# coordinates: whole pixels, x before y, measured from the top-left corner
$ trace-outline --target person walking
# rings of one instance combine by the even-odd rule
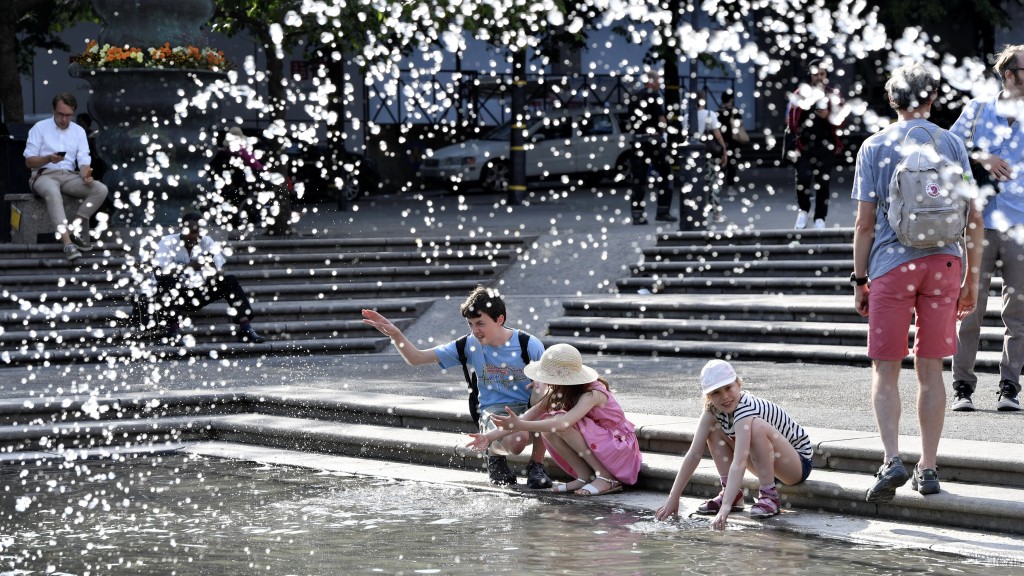
[[[1024,45],[1006,46],[996,58],[994,69],[1001,79],[1002,91],[994,97],[972,99],[950,130],[962,139],[970,150],[974,169],[985,173],[992,184],[981,188],[986,201],[983,215],[985,244],[981,265],[977,310],[962,320],[957,336],[958,347],[952,363],[954,397],[951,405],[952,411],[974,411],[973,397],[978,382],[975,367],[983,318],[986,311],[992,276],[997,269],[1003,278],[1001,315],[1005,330],[999,367],[1000,376],[996,408],[1001,411],[1019,411],[1020,376],[1024,363],[1024,249],[1018,237],[1024,222],[1024,133],[1019,125],[1016,111],[1024,102]]]
[[[983,237],[981,214],[972,201],[966,201],[966,264],[960,242],[948,242],[932,247],[914,247],[901,242],[888,217],[893,176],[908,150],[924,143],[933,145],[937,153],[959,165],[953,168],[969,178],[970,166],[966,149],[959,139],[927,120],[939,88],[938,74],[920,65],[897,67],[885,87],[891,105],[898,115],[898,121],[865,140],[857,155],[852,196],[858,202],[854,233],[854,270],[851,275],[856,312],[868,318],[868,356],[872,361],[872,403],[884,451],[884,461],[876,475],[878,480],[866,493],[867,502],[890,502],[896,490],[911,478],[901,461],[898,443],[901,407],[898,383],[902,363],[908,353],[909,324],[916,317],[916,331],[913,351],[918,385],[917,409],[921,440],[920,459],[913,472],[913,487],[923,495],[940,492],[936,456],[944,421],[946,399],[943,378],[943,358],[956,353],[956,322],[975,309]],[[968,186],[958,186],[947,193],[960,195]],[[937,196],[942,191],[933,184]]]
[[[721,101],[718,111],[718,117],[722,127],[721,132],[724,142],[727,155],[727,160],[724,166],[724,177],[723,182],[726,194],[732,195],[738,182],[738,171],[741,147],[749,143],[749,137],[743,127],[743,112],[735,106],[735,94],[730,90],[725,90],[721,96]]]
[[[811,216],[811,196],[814,195],[813,225],[817,229],[825,229],[831,192],[830,188],[832,172],[843,147],[838,131],[843,121],[843,102],[837,90],[828,85],[829,63],[825,60],[815,60],[810,63],[810,82],[801,85],[791,94],[787,112],[787,148],[796,168],[796,192],[799,211],[795,225],[795,229],[805,229]]]
[[[664,97],[661,92],[661,79],[658,71],[648,71],[645,75],[644,87],[630,98],[629,114],[633,135],[633,154],[631,158],[632,185],[630,198],[632,223],[636,225],[647,225],[646,207],[648,191],[654,187],[657,191],[656,221],[675,222],[679,220],[671,215],[672,195],[672,169],[667,137],[667,122]]]

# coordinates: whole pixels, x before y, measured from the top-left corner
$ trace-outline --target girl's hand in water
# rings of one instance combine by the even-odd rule
[[[723,506],[713,520],[710,527],[714,530],[724,530],[726,526],[728,515],[728,507]]]
[[[659,521],[665,520],[671,517],[677,517],[678,513],[679,499],[669,497],[663,505],[656,510],[655,515],[655,519]]]

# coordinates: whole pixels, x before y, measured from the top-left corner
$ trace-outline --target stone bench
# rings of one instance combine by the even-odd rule
[[[9,202],[11,207],[11,243],[25,244],[56,243],[56,228],[51,222],[45,202],[38,196],[33,193],[26,194],[8,194],[4,195],[4,201]],[[63,195],[65,214],[75,214],[83,200]]]

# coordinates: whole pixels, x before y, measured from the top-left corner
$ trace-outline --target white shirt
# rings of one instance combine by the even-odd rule
[[[697,134],[701,135],[705,133],[705,131],[710,131],[721,128],[721,124],[716,113],[707,109],[698,110],[697,117]]]
[[[47,156],[61,151],[66,152],[64,159],[57,163],[48,163],[40,168],[48,170],[55,170],[59,169],[74,171],[76,160],[79,166],[91,166],[91,159],[86,132],[81,126],[74,122],[70,123],[67,129],[63,130],[59,129],[54,118],[51,117],[38,122],[30,129],[24,154],[25,159],[36,156]]]
[[[226,262],[221,245],[207,235],[203,235],[190,254],[181,241],[180,234],[171,234],[161,238],[157,244],[151,260],[155,270],[161,273],[170,273],[175,266],[187,266],[193,257],[202,265],[200,270],[185,269],[182,275],[186,285],[193,288],[198,288],[204,284],[204,279],[214,275],[222,268]],[[142,261],[148,260],[147,247],[144,242],[142,250]]]

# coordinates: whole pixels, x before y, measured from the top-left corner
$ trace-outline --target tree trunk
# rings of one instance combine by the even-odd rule
[[[17,64],[17,55],[18,49],[17,32],[18,10],[14,2],[0,2],[0,93],[3,97],[0,101],[0,110],[3,122],[24,122],[24,106],[20,75]]]

